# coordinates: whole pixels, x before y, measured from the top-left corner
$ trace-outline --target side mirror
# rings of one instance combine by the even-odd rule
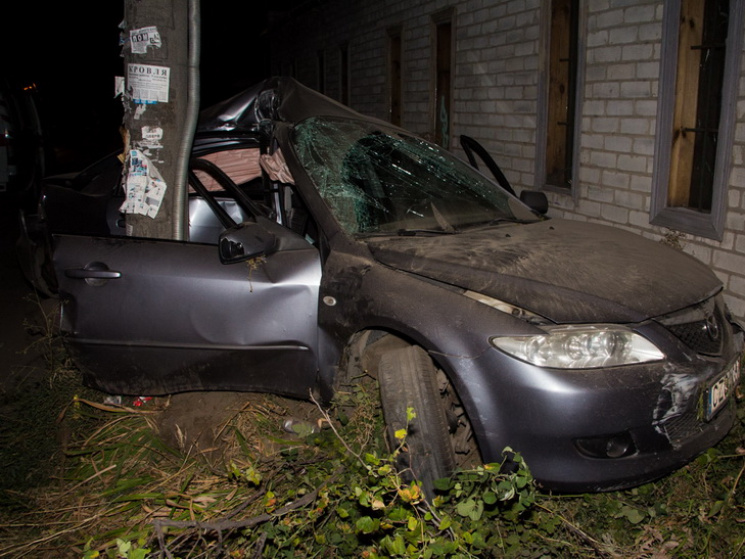
[[[543,191],[522,190],[519,197],[523,203],[536,212],[541,215],[545,215],[548,210],[548,199]]]
[[[276,236],[258,223],[252,222],[245,222],[223,232],[219,239],[219,254],[222,264],[230,264],[244,261],[259,256],[265,256],[271,254],[276,250],[277,240]]]

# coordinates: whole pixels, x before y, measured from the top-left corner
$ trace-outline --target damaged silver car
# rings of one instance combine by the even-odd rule
[[[77,197],[99,197],[96,204],[74,203],[97,214],[77,217],[66,229],[53,226],[66,214],[58,186],[48,188],[43,213],[53,234],[53,265],[62,306],[61,325],[70,348],[88,383],[112,394],[158,395],[193,390],[267,391],[302,398],[312,393],[327,402],[344,386],[366,372],[378,378],[385,420],[391,433],[405,424],[407,406],[417,410],[407,438],[408,460],[427,487],[460,465],[501,460],[505,446],[521,452],[541,486],[555,490],[604,490],[641,484],[678,468],[725,436],[735,417],[734,391],[739,381],[743,334],[723,303],[721,282],[702,263],[681,252],[613,227],[548,218],[452,154],[401,129],[358,114],[289,79],[274,78],[203,113],[192,153],[189,242],[126,237],[117,211],[122,199],[119,185],[74,190]]]

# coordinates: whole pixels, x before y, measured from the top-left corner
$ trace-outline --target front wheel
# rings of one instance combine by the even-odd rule
[[[404,473],[420,481],[427,496],[432,498],[434,491],[434,481],[449,476],[455,468],[456,464],[448,421],[438,386],[437,370],[426,352],[418,346],[407,346],[386,351],[380,358],[378,373],[382,406],[388,440],[394,448],[401,443],[395,436],[397,431],[406,430],[405,444],[398,456],[398,462]],[[415,416],[409,423],[407,416],[407,408],[413,408]]]

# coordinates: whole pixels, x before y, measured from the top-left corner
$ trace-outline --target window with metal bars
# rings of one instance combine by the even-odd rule
[[[704,212],[711,212],[716,152],[720,121],[729,9],[729,0],[684,0],[682,8],[678,53],[678,73],[676,87],[675,120],[673,126],[673,159],[668,194],[668,207],[685,207]]]
[[[745,0],[678,0],[666,3],[657,131],[653,197],[651,207],[651,223],[709,238],[721,239],[725,221],[728,178],[736,115],[734,110],[739,74],[738,54],[742,47]]]

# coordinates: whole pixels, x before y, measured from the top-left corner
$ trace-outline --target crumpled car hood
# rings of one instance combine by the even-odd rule
[[[659,316],[698,303],[722,288],[720,282],[708,268],[689,255],[623,230],[587,223],[553,219],[526,225],[507,225],[442,236],[405,236],[367,239],[368,246],[377,261],[394,268],[481,293],[524,308],[559,323],[619,322],[632,323]]]

